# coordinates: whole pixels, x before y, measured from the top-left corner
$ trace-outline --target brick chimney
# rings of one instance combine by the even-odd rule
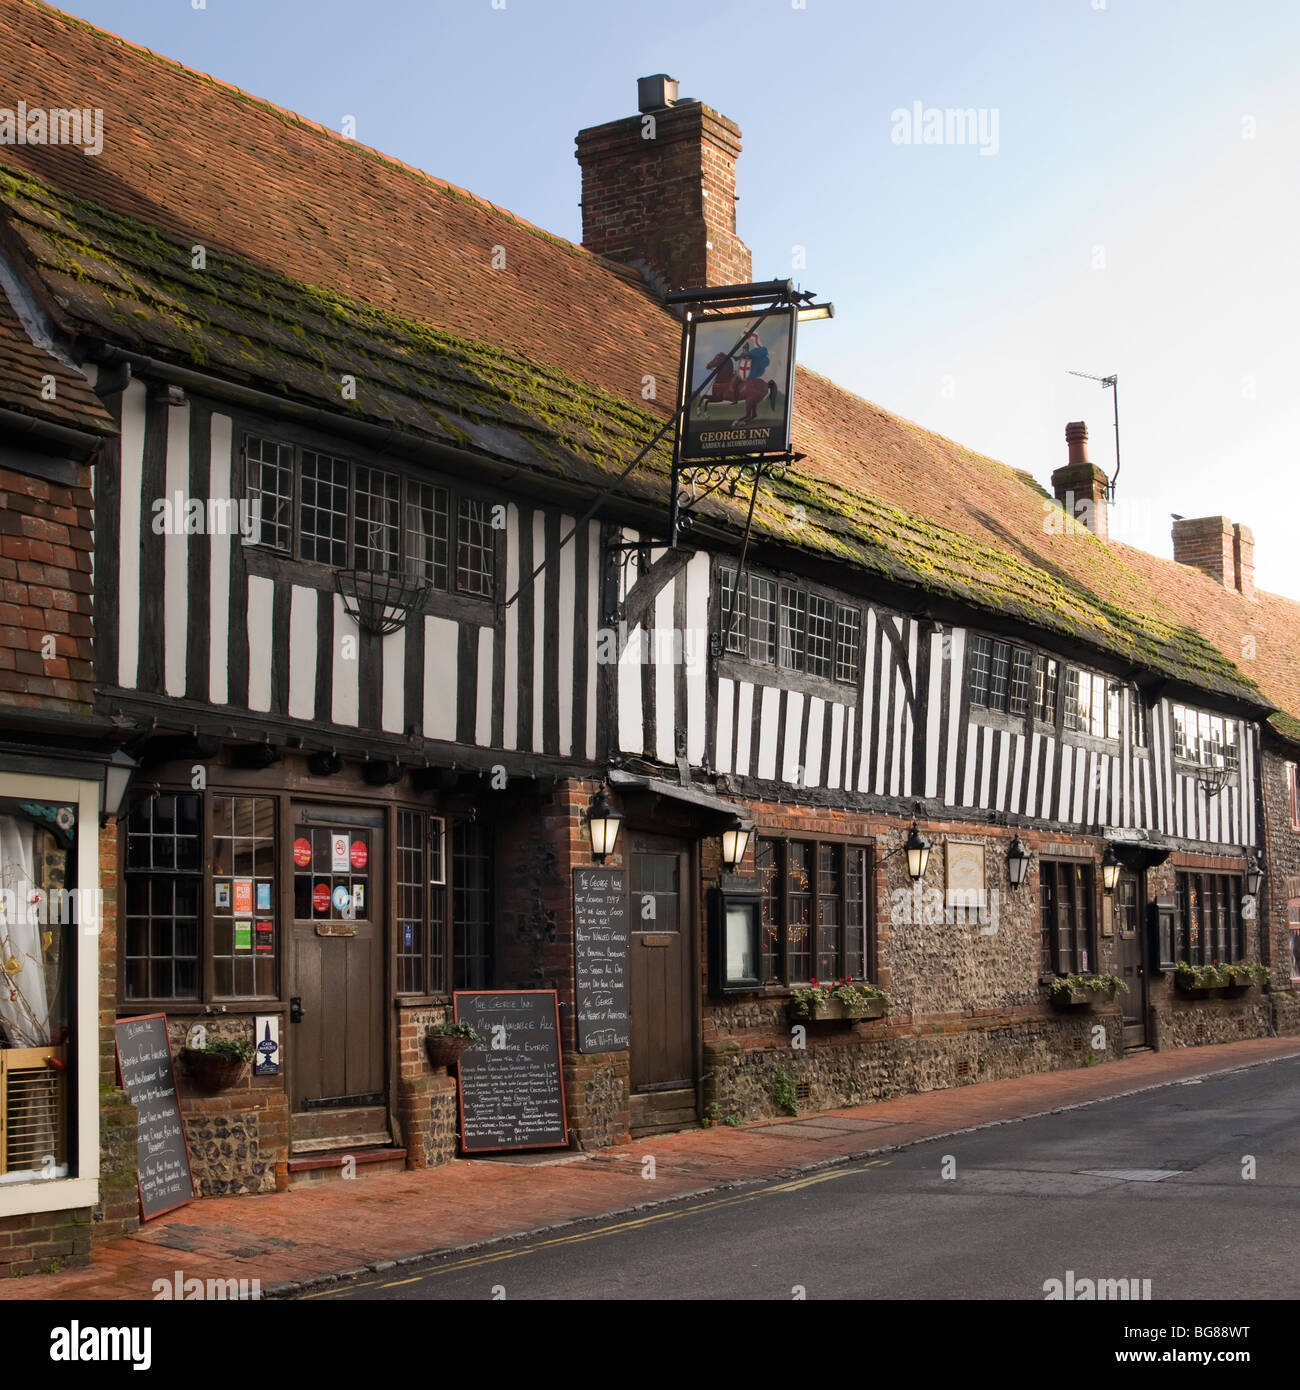
[[[1087,447],[1088,432],[1085,422],[1069,422],[1065,430],[1068,452],[1067,464],[1053,472],[1051,481],[1055,497],[1069,515],[1102,539],[1108,538],[1108,475],[1088,460]]]
[[[677,81],[660,74],[637,82],[640,114],[578,132],[576,156],[582,169],[583,245],[593,252],[640,269],[651,283],[665,289],[748,282],[752,279],[751,252],[736,235],[735,164],[741,148],[739,127],[694,99],[677,99]]]
[[[1250,528],[1231,522],[1225,515],[1197,518],[1175,520],[1172,530],[1175,562],[1201,568],[1224,587],[1238,591],[1248,600],[1256,600],[1254,577],[1254,536]]]

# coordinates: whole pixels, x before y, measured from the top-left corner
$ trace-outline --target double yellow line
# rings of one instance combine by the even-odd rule
[[[549,1249],[572,1245],[642,1229],[654,1223],[673,1220],[754,1201],[767,1195],[793,1192],[880,1166],[888,1166],[889,1160],[875,1159],[863,1164],[838,1168],[763,1187],[755,1191],[656,1212],[603,1226],[592,1230],[551,1237],[482,1253],[446,1263],[415,1276],[381,1283],[373,1280],[349,1285],[347,1290],[328,1289],[303,1296],[303,1300],[336,1297],[357,1288],[376,1286],[383,1288],[399,1287],[436,1276],[502,1262]]]

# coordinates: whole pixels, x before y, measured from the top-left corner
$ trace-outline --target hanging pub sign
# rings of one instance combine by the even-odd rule
[[[680,432],[680,458],[685,461],[763,454],[785,454],[790,452],[797,307],[783,306],[767,311],[748,310],[689,319],[684,344],[683,378],[689,398]]]

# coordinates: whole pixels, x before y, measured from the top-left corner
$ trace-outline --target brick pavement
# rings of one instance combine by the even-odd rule
[[[1140,1055],[1105,1065],[982,1083],[792,1119],[658,1136],[599,1153],[460,1160],[433,1170],[387,1174],[311,1186],[276,1195],[206,1198],[150,1223],[134,1235],[97,1245],[89,1267],[5,1281],[0,1299],[151,1299],[155,1279],[257,1278],[264,1295],[434,1253],[657,1203],[739,1181],[772,1178],[968,1128],[1004,1122],[1198,1076],[1300,1054],[1300,1037],[1265,1039]],[[642,1158],[655,1157],[655,1177],[644,1179]]]

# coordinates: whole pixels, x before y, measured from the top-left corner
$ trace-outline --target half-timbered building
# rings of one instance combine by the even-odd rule
[[[1128,1049],[1256,1036],[1271,1027],[1270,999],[1257,984],[1205,999],[1175,993],[1176,964],[1265,962],[1276,993],[1291,988],[1271,894],[1247,892],[1253,856],[1268,848],[1268,758],[1300,693],[1243,656],[1235,622],[1277,654],[1300,632],[1294,607],[1109,540],[1105,480],[1075,422],[1048,489],[801,369],[795,388],[797,465],[765,482],[752,511],[724,491],[700,499],[678,544],[666,544],[667,442],[623,474],[673,413],[681,327],[662,290],[752,279],[735,223],[736,125],[660,82],[643,84],[645,112],[580,133],[585,245],[572,246],[414,168],[28,0],[0,0],[0,35],[30,105],[85,91],[105,105],[102,153],[40,143],[0,147],[0,281],[15,312],[79,369],[96,412],[93,690],[80,703],[134,766],[130,794],[98,842],[113,888],[99,953],[102,1017],[166,1012],[177,1048],[193,1037],[279,1039],[279,1067],[213,1095],[184,1083],[191,1163],[200,1191],[261,1193],[338,1170],[345,1152],[369,1170],[440,1163],[456,1153],[456,1082],[421,1050],[456,989],[544,988],[558,991],[570,1134],[584,1148],[677,1126],[771,1114],[782,1096],[816,1107],[1120,1056]],[[602,794],[624,817],[609,864],[627,871],[631,1039],[621,1051],[581,1051],[575,1027],[572,871],[592,863],[587,811]],[[853,980],[888,996],[859,1020],[798,1019],[799,990]],[[740,863],[723,865],[720,835],[739,820],[752,831]],[[911,877],[905,848],[913,832],[930,842],[924,871]],[[1071,1008],[1059,985],[1101,984]]]

